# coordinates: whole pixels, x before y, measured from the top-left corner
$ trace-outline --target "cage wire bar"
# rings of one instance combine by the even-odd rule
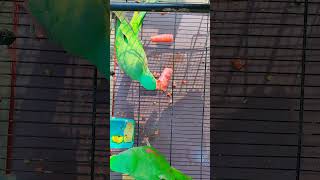
[[[111,82],[111,104],[110,111],[113,116],[134,119],[137,124],[136,129],[135,146],[147,145],[145,139],[148,138],[150,144],[164,154],[169,161],[171,165],[196,179],[210,179],[210,133],[209,104],[210,100],[209,83],[209,47],[209,24],[209,8],[207,13],[172,12],[168,13],[158,12],[148,12],[143,24],[140,35],[147,55],[149,67],[152,72],[161,73],[164,67],[171,67],[175,70],[168,89],[171,94],[169,97],[166,93],[155,91],[147,91],[137,82],[133,81],[115,66],[114,46],[115,30],[115,19],[114,15],[112,21],[111,42],[111,68],[114,72],[114,76]],[[150,37],[157,34],[168,34],[174,34],[175,40],[173,44],[158,44],[150,42]],[[123,179],[122,175],[117,173],[111,172],[111,179]],[[133,14],[132,10],[131,12],[127,12],[128,17]],[[120,151],[114,151],[115,154]]]
[[[109,81],[97,74],[96,69],[85,61],[66,54],[62,49],[44,38],[36,38],[30,27],[31,22],[29,14],[19,4],[24,1],[16,1],[0,0],[0,29],[5,28],[16,32],[17,38],[16,43],[8,48],[1,46],[0,53],[0,178],[4,178],[4,174],[12,174],[12,178],[38,180],[51,179],[86,180],[104,180],[109,179],[108,169],[109,123],[109,89]]]
[[[320,2],[311,0],[296,1],[280,0],[275,1],[251,0],[242,0],[238,1],[214,1],[211,5],[211,10],[212,19],[211,23],[212,77],[211,86],[213,91],[211,95],[212,107],[211,112],[212,126],[213,166],[213,179],[241,179],[318,180],[320,176],[319,162],[319,116],[320,110],[319,95],[319,52],[320,24],[319,18]],[[233,60],[243,63],[244,68],[240,71],[230,65]]]
[[[156,4],[148,3],[122,3],[117,2],[111,4],[111,10],[114,11],[142,11],[161,12],[183,12],[204,13],[208,13],[210,9],[209,4],[202,4],[204,3],[198,4],[191,4],[165,3],[154,3]]]

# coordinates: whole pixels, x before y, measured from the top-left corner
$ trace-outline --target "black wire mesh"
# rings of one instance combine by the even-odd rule
[[[213,75],[211,86],[213,91],[211,99],[213,108],[211,112],[214,154],[212,163],[214,167],[213,175],[214,179],[273,179],[290,180],[295,179],[308,180],[319,179],[320,174],[319,167],[319,129],[318,125],[319,121],[319,85],[318,81],[319,75],[319,42],[319,1],[291,1],[279,0],[277,1],[217,1],[212,4],[212,24],[211,24]],[[240,59],[245,67],[240,71],[232,67],[231,60]]]
[[[171,164],[173,166],[196,179],[210,179],[209,156],[210,131],[209,114],[209,100],[210,96],[209,89],[209,14],[175,13],[147,13],[140,36],[144,45],[148,60],[150,70],[153,72],[161,73],[164,67],[172,67],[174,71],[168,90],[173,95],[168,97],[166,93],[154,91],[147,91],[136,82],[132,81],[117,68],[112,67],[115,72],[115,79],[111,84],[111,95],[114,106],[111,112],[117,117],[122,117],[134,119],[137,123],[135,146],[146,145],[145,138],[149,138],[150,144],[163,153]],[[155,34],[174,34],[175,40],[173,44],[157,44],[150,42],[150,37]],[[111,34],[111,54],[114,54],[114,28]],[[111,179],[121,179],[121,175],[116,173],[111,173]],[[112,57],[110,64],[114,65],[114,57]]]
[[[60,48],[43,38],[35,38],[31,30],[29,14],[14,1],[0,0],[0,29],[5,28],[15,32],[17,36],[16,43],[10,46],[9,50],[5,47],[1,47],[0,56],[0,174],[9,173],[14,175],[19,179],[46,180],[55,179],[82,180],[93,179],[109,179],[108,156],[109,130],[108,126],[109,110],[109,82],[97,75],[96,69],[85,61],[69,56]]]

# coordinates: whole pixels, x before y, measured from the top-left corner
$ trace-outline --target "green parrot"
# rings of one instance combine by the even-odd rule
[[[116,52],[117,62],[119,66],[131,79],[139,81],[144,88],[148,90],[161,90],[165,91],[172,73],[172,68],[166,68],[163,72],[161,77],[157,81],[154,76],[150,71],[148,67],[148,63],[146,55],[143,46],[139,37],[139,33],[141,29],[144,18],[145,18],[146,12],[139,12],[135,11],[132,18],[130,22],[127,19],[124,13],[116,11],[114,12],[117,17],[117,19],[115,45]],[[157,0],[147,0],[146,3],[153,3],[157,2]]]
[[[150,146],[142,146],[140,147],[135,147],[122,152],[116,155],[112,155],[110,158],[110,166],[111,170],[117,172],[129,175],[137,180],[192,180],[192,178],[184,174],[170,165],[164,156],[161,154],[154,148]]]
[[[109,39],[110,33],[110,16],[108,0],[26,0],[24,6],[32,15],[36,21],[36,25],[42,29],[49,38],[61,45],[66,51],[74,55],[85,59],[97,67],[98,71],[103,74],[106,78],[110,77],[109,73],[110,69],[109,61],[110,55],[109,47],[110,37]]]

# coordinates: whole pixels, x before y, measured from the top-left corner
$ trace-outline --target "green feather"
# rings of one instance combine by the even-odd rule
[[[142,86],[148,90],[156,90],[157,82],[153,75],[150,71],[148,67],[148,63],[146,55],[143,46],[139,37],[139,33],[141,29],[144,18],[145,18],[146,12],[135,12],[130,22],[127,19],[124,12],[118,12],[114,12],[118,19],[117,21],[116,36],[115,44],[117,61],[120,67],[131,79],[136,80],[140,82]],[[156,0],[148,0],[144,2],[151,3],[158,2]]]
[[[111,170],[117,172],[129,175],[137,180],[157,180],[161,179],[170,180],[192,180],[192,178],[184,174],[178,170],[170,166],[170,165],[164,156],[158,151],[154,148],[150,146],[145,146],[141,147],[137,147],[129,149],[116,155],[111,156],[110,161],[110,166]]]
[[[29,0],[28,8],[37,21],[46,31],[50,39],[51,39],[59,44],[68,52],[72,54],[88,60],[91,64],[95,65],[100,72],[107,78],[109,78],[110,67],[109,62],[110,54],[109,49],[109,29],[110,22],[108,9],[109,3],[105,0]]]

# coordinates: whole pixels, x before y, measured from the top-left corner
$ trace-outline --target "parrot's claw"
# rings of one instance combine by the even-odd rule
[[[145,141],[147,145],[147,146],[151,146],[150,141],[149,143],[149,138],[147,137],[146,136]]]

